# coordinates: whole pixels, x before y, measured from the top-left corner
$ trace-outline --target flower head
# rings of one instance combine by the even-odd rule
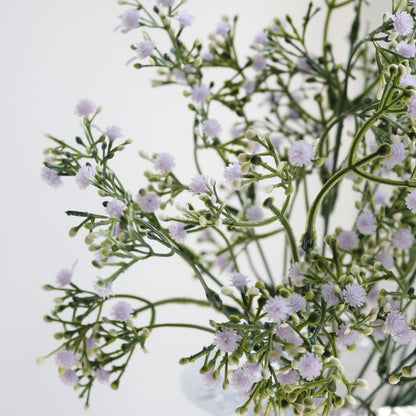
[[[219,35],[225,38],[227,36],[231,29],[231,27],[226,21],[222,21],[218,23],[215,30],[215,34]]]
[[[173,156],[167,153],[159,153],[154,161],[156,169],[163,173],[167,173],[171,172],[175,165],[175,162]]]
[[[224,177],[230,185],[233,185],[233,182],[238,179],[241,179],[242,175],[241,166],[237,163],[232,163],[234,164],[229,164],[224,170]]]
[[[258,54],[253,57],[253,67],[256,71],[260,72],[264,70],[266,68],[267,64],[267,62],[263,54]]]
[[[204,134],[209,137],[214,138],[218,137],[221,132],[221,127],[219,123],[214,119],[207,119],[202,123],[203,129]]]
[[[363,305],[365,303],[366,299],[366,292],[364,288],[356,282],[347,285],[343,291],[343,295],[345,299],[345,302],[349,304],[353,307],[359,307]]]
[[[299,373],[304,380],[310,381],[318,377],[322,370],[322,362],[320,358],[316,355],[311,353],[307,353],[299,360],[298,369]]]
[[[76,261],[71,269],[63,269],[59,271],[56,277],[56,283],[59,288],[62,288],[71,282],[72,277],[74,268],[76,264]]]
[[[163,6],[168,7],[172,7],[174,3],[174,0],[157,0],[157,2]]]
[[[80,189],[84,189],[88,187],[91,183],[91,178],[95,177],[96,173],[96,169],[92,166],[87,164],[79,169],[75,177],[75,181]]]
[[[314,157],[314,150],[312,145],[303,140],[300,140],[295,142],[289,150],[288,154],[289,158],[289,162],[294,166],[299,167],[303,167],[309,165],[312,161]]]
[[[78,382],[79,381],[79,377],[77,375],[74,370],[70,369],[66,369],[64,373],[60,375],[61,380],[66,384],[71,386],[75,386]]]
[[[394,260],[392,255],[386,251],[381,251],[374,257],[375,261],[380,262],[385,268],[390,270],[393,268],[394,264]]]
[[[306,298],[301,295],[296,293],[292,293],[291,297],[287,301],[289,309],[291,314],[300,311],[306,307]]]
[[[57,365],[62,368],[69,369],[74,366],[75,366],[78,360],[77,355],[72,351],[66,349],[62,349],[57,352],[55,357]]]
[[[322,296],[328,307],[337,306],[340,302],[340,298],[342,298],[342,295],[340,294],[337,295],[335,292],[335,287],[336,287],[335,283],[331,282],[322,286],[321,291],[322,289]]]
[[[231,282],[234,287],[241,292],[244,291],[244,287],[247,285],[248,281],[248,280],[247,276],[246,276],[241,273],[236,273],[231,276]]]
[[[97,282],[94,283],[94,289],[97,293],[98,295],[104,299],[108,299],[111,295],[115,295],[112,289],[112,282],[107,282],[100,278],[98,278]]]
[[[235,331],[231,331],[226,329],[222,329],[217,331],[215,336],[213,342],[222,352],[234,352],[238,348],[241,338]]]
[[[136,198],[136,199],[142,211],[146,212],[147,213],[152,213],[156,211],[156,210],[160,208],[160,199],[156,193],[152,192],[148,192],[142,196],[139,192]]]
[[[61,177],[56,170],[43,166],[41,173],[41,177],[45,183],[54,188],[57,188],[63,184]]]
[[[294,344],[296,348],[300,346],[304,343],[300,335],[290,326],[286,324],[284,325],[278,326],[275,331],[277,336],[284,341],[288,343]]]
[[[416,75],[408,74],[406,74],[402,76],[400,83],[400,87],[412,86],[416,88]]]
[[[212,371],[207,371],[209,372],[205,374],[204,373],[202,377],[204,385],[205,385],[209,388],[214,388],[222,386],[223,378],[222,376],[218,379],[214,379],[213,374],[214,376],[214,372]]]
[[[255,205],[250,205],[246,210],[246,217],[248,221],[254,221],[252,222],[260,221],[262,220],[264,216],[263,211],[261,208]]]
[[[279,296],[275,296],[268,299],[264,309],[267,315],[267,318],[274,322],[279,323],[286,321],[290,313],[290,309],[288,304],[287,299]]]
[[[122,202],[117,199],[118,198],[114,198],[110,201],[106,203],[108,204],[105,207],[107,214],[110,218],[120,218],[123,214],[124,210],[127,206]]]
[[[377,227],[377,222],[373,214],[369,213],[361,213],[357,219],[356,224],[357,228],[360,232],[361,233],[365,235],[371,235],[376,231]]]
[[[200,176],[199,174],[194,177],[189,185],[189,189],[193,192],[194,195],[201,193],[206,193],[208,190],[207,179],[201,174]]]
[[[110,373],[110,372],[101,367],[95,371],[95,379],[99,382],[103,384],[105,384],[109,383]]]
[[[391,144],[391,155],[384,160],[384,166],[389,169],[391,169],[395,166],[402,163],[405,159],[406,155],[405,149],[403,143],[399,142],[396,142]]]
[[[177,14],[176,18],[178,21],[181,28],[184,28],[192,25],[194,21],[194,17],[186,12],[185,11],[181,11]]]
[[[414,243],[414,237],[412,231],[408,228],[400,228],[400,229],[396,231],[392,238],[392,240],[393,246],[399,249],[406,250],[410,248],[411,248]]]
[[[352,231],[342,231],[338,234],[337,239],[337,241],[339,248],[345,251],[349,251],[355,249],[358,245],[358,239],[356,234]]]
[[[92,101],[86,98],[82,98],[84,99],[80,99],[76,105],[75,110],[75,114],[81,117],[86,117],[95,112],[96,106]]]
[[[170,236],[176,241],[180,243],[183,243],[186,239],[187,234],[183,223],[174,221],[170,223],[168,228],[169,230]]]
[[[122,137],[122,133],[121,129],[118,126],[112,125],[108,127],[107,128],[104,133],[110,141],[113,141],[121,137]]]
[[[416,95],[413,95],[413,93],[408,102],[407,109],[410,114],[410,115],[412,118],[416,118]]]
[[[339,342],[342,346],[350,346],[356,343],[356,342],[358,338],[358,332],[349,328],[349,324],[341,324],[338,329],[337,334]]]
[[[253,384],[253,383],[248,373],[242,368],[239,368],[232,374],[231,379],[231,385],[242,394],[248,394]]]
[[[260,31],[255,35],[254,42],[256,44],[263,45],[267,45],[267,44],[269,40],[267,31]]]
[[[410,329],[406,323],[404,317],[401,313],[397,312],[391,312],[386,316],[385,327],[386,333],[392,336],[393,340],[400,345],[407,345],[415,336],[416,332]]]
[[[120,321],[124,322],[131,318],[133,312],[132,308],[127,302],[123,301],[119,301],[118,303],[113,306],[112,313],[114,319]]]
[[[210,90],[207,86],[203,85],[197,85],[192,89],[191,93],[191,97],[193,101],[200,103],[205,103],[206,101],[210,96]]]
[[[140,21],[140,15],[138,10],[136,9],[131,9],[124,12],[122,19],[122,25],[124,30],[128,31],[138,26],[138,25]]]
[[[136,45],[136,52],[139,58],[140,59],[144,59],[152,55],[153,51],[154,51],[155,45],[150,39],[147,39],[143,41]]]
[[[254,363],[245,363],[242,368],[248,376],[250,380],[254,383],[259,381],[263,378],[262,375],[262,367],[260,364]]]
[[[295,370],[291,369],[288,373],[285,374],[281,372],[278,372],[277,377],[278,383],[282,386],[293,384],[299,381],[299,376],[297,372]]]
[[[406,58],[414,58],[416,53],[416,45],[413,43],[409,43],[406,41],[400,41],[396,48],[396,52],[400,55]]]
[[[410,35],[412,33],[414,25],[414,22],[412,16],[407,12],[403,11],[394,15],[390,13],[387,13],[387,16],[391,18],[393,22],[394,30],[402,37],[406,37]]]
[[[407,208],[414,214],[416,214],[416,190],[414,190],[406,196],[405,200]]]

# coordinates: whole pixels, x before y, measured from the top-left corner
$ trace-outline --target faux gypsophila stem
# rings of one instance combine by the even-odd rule
[[[302,246],[306,253],[310,253],[316,245],[316,234],[315,227],[316,219],[320,205],[321,205],[323,200],[331,189],[340,182],[343,178],[356,169],[369,163],[379,158],[388,156],[390,152],[390,145],[385,143],[379,146],[375,152],[363,158],[351,166],[342,169],[335,173],[325,184],[312,203],[308,213],[306,230],[302,240]]]

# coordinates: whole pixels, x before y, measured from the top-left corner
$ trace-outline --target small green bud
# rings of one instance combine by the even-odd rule
[[[254,410],[255,415],[259,415],[263,414],[263,409],[260,401],[255,405]]]
[[[311,301],[313,300],[315,296],[313,292],[311,291],[310,291],[306,293],[305,298],[307,301]]]
[[[255,283],[255,287],[259,289],[260,290],[264,289],[265,287],[265,286],[264,282],[260,281],[258,281]]]
[[[239,323],[241,320],[239,316],[235,315],[230,315],[229,319],[230,319],[231,322],[235,323]]]
[[[401,370],[401,374],[406,377],[410,377],[411,373],[411,367],[405,367]]]
[[[43,286],[42,285],[42,289],[46,291],[50,291],[54,290],[54,287],[52,285],[48,284],[47,284]]]
[[[70,237],[75,237],[77,235],[78,231],[79,230],[75,227],[74,227],[70,229],[68,233]]]
[[[394,385],[399,383],[400,382],[401,374],[393,374],[395,375],[391,375],[388,380],[390,384]]]
[[[347,348],[349,351],[355,351],[357,349],[357,345],[355,344],[351,344],[353,345],[348,345]]]
[[[111,388],[114,390],[118,390],[119,386],[119,381],[117,380],[111,383]]]

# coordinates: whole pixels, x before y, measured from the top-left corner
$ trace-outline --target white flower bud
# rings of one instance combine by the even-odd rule
[[[351,395],[347,395],[346,397],[346,401],[351,405],[355,405],[356,403],[356,399],[352,396]]]
[[[256,138],[256,132],[254,130],[250,129],[246,131],[245,136],[248,140],[252,140],[255,136]]]
[[[232,288],[230,287],[224,286],[223,288],[222,286],[221,293],[225,296],[232,296],[234,293]]]
[[[360,272],[360,267],[358,265],[354,264],[351,268],[351,273],[355,275],[358,275]]]
[[[367,381],[364,379],[359,378],[357,381],[359,387],[364,389],[368,389],[369,386]]]
[[[199,218],[199,222],[200,226],[205,227],[207,225],[207,221],[205,217],[204,216],[200,216]]]
[[[194,65],[197,67],[201,66],[202,62],[203,62],[201,57],[198,56],[194,61]]]
[[[260,294],[259,289],[257,289],[257,288],[253,286],[248,289],[247,294],[249,296],[256,296]]]
[[[47,357],[38,357],[36,360],[36,364],[40,366],[46,363],[47,359]]]

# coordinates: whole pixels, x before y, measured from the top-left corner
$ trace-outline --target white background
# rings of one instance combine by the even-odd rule
[[[93,191],[79,191],[71,181],[56,191],[40,181],[42,151],[48,144],[43,134],[50,133],[67,140],[80,133],[79,121],[73,113],[75,103],[81,98],[88,97],[104,107],[99,125],[104,128],[111,123],[119,125],[126,136],[136,140],[120,163],[114,164],[133,191],[144,184],[142,172],[148,167],[137,155],[139,148],[154,152],[166,151],[175,154],[178,172],[191,177],[188,160],[191,135],[191,115],[179,88],[150,89],[151,71],[138,71],[124,64],[133,55],[128,43],[142,40],[139,32],[125,36],[112,30],[119,24],[117,17],[124,9],[111,0],[34,0],[4,1],[0,3],[0,43],[1,59],[0,76],[1,152],[0,175],[2,188],[1,219],[2,241],[0,255],[2,262],[0,301],[1,319],[0,346],[0,416],[62,416],[84,415],[83,403],[71,389],[60,382],[53,357],[42,367],[36,366],[35,359],[59,346],[52,336],[59,328],[43,322],[42,316],[50,311],[53,305],[51,294],[40,289],[43,284],[54,281],[57,272],[62,268],[68,268],[78,259],[73,279],[91,284],[99,273],[89,266],[90,256],[81,237],[70,239],[67,232],[76,222],[63,213],[68,209],[100,209],[98,200]],[[93,416],[119,414],[185,415],[202,416],[207,414],[187,400],[181,391],[179,381],[181,369],[177,363],[180,356],[192,354],[211,341],[211,336],[165,330],[153,334],[148,345],[149,355],[138,351],[117,392],[112,391],[108,386],[100,386],[93,392],[90,410],[86,414]],[[232,15],[236,10],[241,14],[239,41],[245,51],[259,29],[270,24],[273,16],[283,17],[290,9],[298,16],[304,11],[307,1],[190,0],[184,9],[196,17],[191,36],[205,38],[224,14]],[[170,259],[162,265],[152,262],[137,269],[136,274],[117,289],[133,288],[156,299],[169,295],[195,292],[197,288],[188,270]],[[197,318],[203,314],[192,309],[185,312],[170,309],[164,317],[186,320],[189,313]]]

